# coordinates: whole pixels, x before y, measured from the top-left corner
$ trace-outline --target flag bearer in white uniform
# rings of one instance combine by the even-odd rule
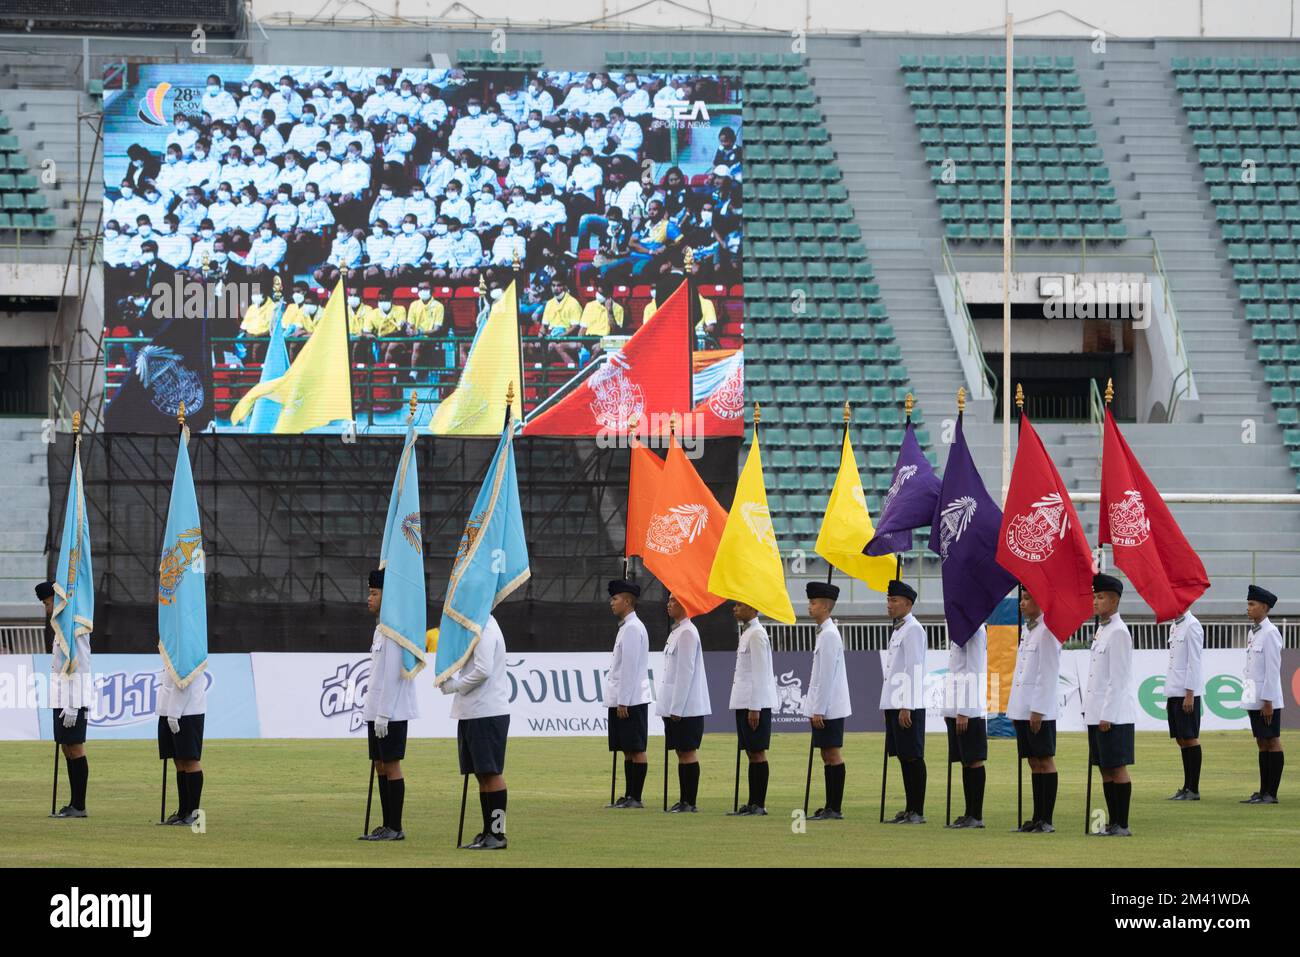
[[[811,581],[806,586],[809,614],[818,625],[812,670],[807,694],[804,700],[803,713],[810,718],[813,746],[820,748],[824,766],[826,804],[809,817],[812,821],[842,820],[842,804],[845,785],[846,770],[841,751],[843,744],[845,718],[851,714],[848,678],[842,638],[831,615],[840,590],[833,584]]]
[[[1281,672],[1282,636],[1267,616],[1278,600],[1275,594],[1255,585],[1248,588],[1247,613],[1252,622],[1248,640],[1242,704],[1247,709],[1259,754],[1260,790],[1239,803],[1260,804],[1278,804],[1277,794],[1283,770],[1284,758],[1280,737],[1281,713],[1284,702]]]
[[[34,590],[46,609],[46,630],[52,641],[50,703],[53,708],[53,735],[64,756],[71,788],[71,802],[51,815],[58,818],[86,818],[86,795],[88,776],[88,764],[85,752],[89,707],[93,693],[91,662],[90,633],[79,630],[73,641],[74,664],[72,673],[64,675],[67,659],[61,642],[54,639],[53,619],[56,596],[55,583],[47,581],[38,584]]]
[[[888,585],[887,609],[893,623],[885,664],[880,706],[885,718],[887,754],[897,755],[900,761],[907,806],[886,824],[925,824],[924,809],[927,775],[924,757],[926,711],[924,707],[923,688],[926,639],[924,628],[911,613],[917,592],[903,581],[893,580]]]
[[[702,646],[698,631],[679,601],[670,593],[667,602],[667,610],[672,624],[664,651],[664,674],[656,705],[663,720],[667,748],[675,750],[678,758],[679,800],[668,809],[669,813],[696,813],[700,771],[697,753],[702,740],[705,718],[711,711]]]
[[[1184,773],[1184,784],[1168,799],[1178,801],[1200,801],[1199,786],[1202,758],[1199,735],[1202,706],[1201,700],[1205,687],[1202,663],[1205,630],[1189,609],[1172,621],[1168,642],[1169,655],[1165,681],[1166,705],[1169,733],[1179,746]]]
[[[497,850],[507,848],[506,827],[507,788],[503,775],[510,718],[506,650],[503,634],[494,616],[489,617],[470,658],[454,677],[447,678],[439,687],[443,694],[455,694],[449,715],[457,721],[457,742],[461,774],[474,774],[478,782],[483,829],[466,848],[473,850]]]
[[[610,609],[620,620],[610,668],[604,687],[606,705],[608,709],[608,747],[610,752],[623,751],[626,793],[611,805],[616,809],[643,809],[642,795],[647,772],[648,707],[650,696],[648,681],[648,632],[636,614],[636,605],[641,589],[635,582],[620,579],[609,581]]]
[[[1017,829],[1022,833],[1051,833],[1055,831],[1053,819],[1059,781],[1055,763],[1057,721],[1060,703],[1058,691],[1061,643],[1046,626],[1040,606],[1026,588],[1021,586],[1019,603],[1023,621],[1012,686],[1006,711],[1016,730],[1018,757],[1029,761],[1033,807],[1030,819],[1021,823]]]
[[[1134,764],[1134,736],[1136,712],[1133,672],[1133,645],[1130,633],[1117,611],[1123,588],[1122,581],[1108,575],[1094,575],[1094,610],[1101,620],[1092,644],[1084,715],[1089,737],[1090,760],[1100,768],[1108,811],[1108,826],[1097,833],[1101,836],[1130,836],[1129,815],[1132,787],[1128,766]]]
[[[189,826],[196,823],[204,780],[201,763],[206,707],[207,672],[196,675],[186,688],[180,689],[165,672],[161,677],[157,701],[159,758],[174,760],[180,806],[163,823],[168,825]]]
[[[745,750],[748,758],[748,800],[734,812],[728,812],[729,816],[764,816],[769,770],[766,752],[770,746],[772,710],[777,704],[776,678],[773,670],[771,643],[754,607],[737,601],[733,606],[733,615],[741,625],[729,707],[735,714],[739,748]]]
[[[982,624],[964,645],[958,646],[950,640],[948,667],[944,683],[943,715],[947,729],[949,763],[958,762],[962,765],[962,781],[966,812],[957,817],[950,826],[956,829],[983,828],[983,802],[986,779],[984,763],[988,755],[986,720],[987,700],[987,631]]]
[[[409,720],[419,717],[414,681],[402,675],[402,648],[394,641],[385,637],[378,627],[385,571],[378,569],[370,572],[367,606],[377,621],[372,641],[369,681],[363,715],[368,727],[369,756],[374,763],[379,782],[383,823],[361,839],[373,841],[399,841],[405,838],[402,823],[405,784],[400,761],[405,757]]]

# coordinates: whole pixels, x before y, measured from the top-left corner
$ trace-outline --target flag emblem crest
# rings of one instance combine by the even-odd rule
[[[486,512],[480,512],[468,521],[457,550],[453,565],[453,572],[460,566],[472,548],[475,540],[481,529]]]
[[[773,525],[767,505],[752,501],[743,503],[740,508],[741,516],[749,530],[760,543],[779,556],[779,548],[777,544]]]
[[[1009,523],[1006,538],[1007,547],[1020,559],[1033,562],[1045,561],[1051,556],[1058,540],[1063,540],[1068,529],[1068,520],[1062,500],[1058,493],[1051,493],[1032,504],[1030,512],[1018,514]]]
[[[709,398],[708,404],[713,413],[720,419],[730,420],[739,418],[743,415],[744,405],[743,382],[743,365],[738,364],[736,368]]]
[[[654,515],[647,530],[646,547],[666,555],[678,554],[684,544],[692,542],[703,532],[708,523],[709,511],[706,505],[698,503],[692,503],[670,507],[668,512]]]
[[[159,603],[163,605],[173,604],[175,593],[184,574],[201,544],[201,531],[197,526],[183,531],[178,536],[176,544],[164,554],[159,571]]]
[[[615,355],[607,365],[593,375],[588,386],[595,395],[589,406],[598,426],[608,429],[624,430],[633,417],[640,418],[644,416],[644,395],[640,385],[631,381],[626,374],[624,361]]]
[[[961,496],[942,508],[940,530],[940,550],[941,562],[947,559],[950,545],[960,540],[963,533],[969,525],[977,509],[977,501],[972,496]]]
[[[421,527],[421,521],[419,513],[413,512],[404,517],[401,527],[404,537],[411,546],[418,554],[422,554]]]
[[[882,509],[882,513],[889,508],[892,501],[902,488],[907,481],[917,473],[918,469],[917,465],[903,465],[898,471],[885,498]]]
[[[1110,503],[1108,510],[1112,544],[1122,546],[1137,546],[1146,541],[1150,532],[1150,525],[1140,491],[1129,489],[1124,492],[1124,498],[1119,502]]]
[[[192,415],[203,407],[204,393],[202,380],[198,373],[190,369],[184,364],[182,356],[173,350],[163,346],[149,345],[141,349],[136,359],[134,371],[149,395],[151,402],[158,411],[170,416],[177,415],[180,402],[184,401],[188,415]]]

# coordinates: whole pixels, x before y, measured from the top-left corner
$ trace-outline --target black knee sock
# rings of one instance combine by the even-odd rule
[[[1269,792],[1272,796],[1277,797],[1279,787],[1284,765],[1284,752],[1279,751],[1275,752],[1268,752],[1270,756],[1270,777]]]
[[[402,831],[402,814],[404,798],[404,777],[388,781],[389,805],[389,827],[396,831]]]
[[[1059,780],[1057,771],[1039,775],[1043,780],[1041,784],[1041,795],[1040,820],[1049,824],[1053,823],[1053,816]]]
[[[924,757],[917,759],[914,763],[914,780],[915,784],[914,795],[914,812],[920,815],[924,815],[924,806],[926,794],[927,770]]]
[[[830,810],[842,811],[842,800],[845,776],[845,764],[836,765],[824,765],[824,773],[826,796],[826,808]]]
[[[900,766],[905,795],[905,812],[910,813],[914,810],[915,788],[915,762],[900,760]]]
[[[490,833],[502,839],[506,839],[506,824],[507,790],[503,789],[487,793],[489,811],[488,822],[485,833]]]
[[[694,806],[697,802],[700,769],[700,765],[696,762],[687,764],[678,764],[680,799],[682,803]]]
[[[187,775],[187,787],[189,807],[189,812],[191,814],[200,809],[201,805],[201,796],[203,784],[203,772],[201,771],[189,772]]]
[[[1113,785],[1116,806],[1114,823],[1126,828],[1129,826],[1129,811],[1132,789],[1131,781],[1124,783],[1117,783]]]
[[[1037,821],[1044,820],[1041,813],[1042,807],[1042,793],[1046,775],[1039,773],[1031,772],[1031,780],[1032,802],[1033,807],[1030,819],[1032,821]]]
[[[381,824],[388,827],[389,819],[389,813],[388,806],[389,802],[388,781],[387,776],[383,774],[378,774],[378,784],[381,807],[381,813],[382,817]]]
[[[646,779],[648,768],[648,762],[646,763],[635,763],[632,765],[629,790],[629,796],[639,801],[642,800],[644,783]]]
[[[1200,744],[1182,749],[1185,779],[1184,786],[1188,791],[1199,792],[1199,782],[1202,759],[1202,750]]]
[[[188,775],[177,768],[175,772],[178,798],[177,811],[178,815],[183,817],[188,814]]]
[[[625,759],[624,764],[625,780],[624,797],[630,797],[633,793],[634,763],[629,759]]]
[[[1260,751],[1258,755],[1260,782],[1258,791],[1261,795],[1268,793],[1268,789],[1271,782],[1269,752]]]
[[[86,756],[73,759],[66,759],[69,780],[71,788],[71,806],[78,810],[85,810],[86,787],[88,776],[88,764]]]
[[[1103,790],[1107,811],[1107,826],[1114,824],[1117,822],[1114,790],[1114,783],[1103,780]]]
[[[769,762],[750,762],[748,772],[749,794],[749,805],[756,807],[765,807],[766,795],[768,786],[769,770]]]
[[[963,768],[963,782],[966,787],[966,812],[969,817],[979,820],[983,817],[982,809],[986,780],[986,770],[982,765],[977,767]]]
[[[480,791],[479,796],[482,821],[482,834],[487,834],[491,832],[492,817],[491,792]]]
[[[962,816],[968,816],[971,800],[970,775],[971,769],[961,764],[961,782],[965,809]]]

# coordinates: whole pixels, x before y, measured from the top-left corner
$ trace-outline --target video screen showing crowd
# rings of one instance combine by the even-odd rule
[[[736,77],[555,71],[466,72],[458,69],[259,66],[132,65],[128,86],[106,103],[104,230],[106,381],[109,401],[146,360],[176,355],[213,391],[215,429],[231,429],[230,409],[257,380],[276,323],[282,326],[291,362],[314,333],[341,278],[345,286],[350,359],[355,370],[385,369],[384,385],[399,432],[404,387],[431,386],[435,402],[455,389],[473,337],[493,304],[515,283],[528,411],[642,326],[689,274],[702,290],[691,317],[698,327],[695,348],[730,353],[741,347],[742,168],[741,94]],[[202,344],[159,339],[173,316],[200,317],[207,318]],[[353,375],[357,418],[364,418],[377,396]],[[148,431],[135,416],[109,415],[109,429]],[[189,395],[190,420],[203,429],[196,387]]]

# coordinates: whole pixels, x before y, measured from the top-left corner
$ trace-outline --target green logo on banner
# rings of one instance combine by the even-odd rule
[[[1243,688],[1241,680],[1233,675],[1217,675],[1207,679],[1203,702],[1204,708],[1223,720],[1234,720],[1246,717],[1246,710],[1240,707]],[[1153,675],[1142,682],[1138,690],[1139,702],[1144,711],[1154,719],[1166,718],[1166,706],[1167,696],[1164,690],[1165,674]]]

